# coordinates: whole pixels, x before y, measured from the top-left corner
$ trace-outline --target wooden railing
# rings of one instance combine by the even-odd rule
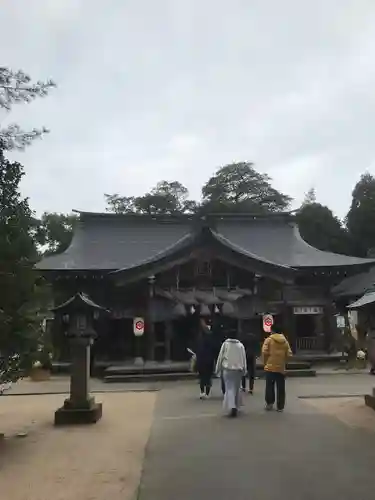
[[[323,348],[321,338],[317,337],[298,337],[296,341],[296,346],[297,350],[312,351],[318,351],[322,349]]]

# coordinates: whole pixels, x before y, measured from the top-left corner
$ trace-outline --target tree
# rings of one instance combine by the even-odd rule
[[[78,219],[76,215],[72,214],[51,213],[45,212],[42,216],[40,220],[36,222],[35,238],[38,244],[42,246],[43,252],[46,255],[60,253],[66,250],[71,243],[74,227]]]
[[[120,196],[118,193],[113,194],[105,194],[106,204],[107,204],[106,211],[115,213],[119,214],[130,213],[135,213],[135,209],[134,202],[135,198],[133,197]]]
[[[169,182],[164,180],[159,182],[151,191],[143,196],[135,198],[134,203],[137,212],[152,214],[174,214],[191,213],[195,211],[196,207],[196,203],[193,201],[188,199],[188,192],[187,188],[177,181]]]
[[[311,189],[306,195],[303,204],[296,214],[296,218],[302,238],[308,243],[318,249],[348,255],[352,253],[352,245],[348,234],[340,221],[329,208],[316,202],[315,191]]]
[[[316,193],[315,188],[311,188],[305,195],[304,202],[303,200],[302,206],[314,204],[317,202],[316,197]]]
[[[374,255],[375,249],[375,177],[368,173],[364,173],[361,177],[359,181],[356,185],[352,193],[352,199],[351,206],[347,215],[346,220],[347,228],[355,244],[357,255],[366,256]]]
[[[175,214],[192,213],[196,212],[197,202],[188,199],[189,194],[187,188],[177,181],[168,182],[164,180],[159,182],[150,192],[146,193],[142,196],[136,197],[122,197],[117,194],[111,195],[106,194],[105,196],[107,203],[107,211],[118,213],[137,213],[154,215],[159,214]]]
[[[240,162],[227,165],[220,168],[208,181],[202,188],[203,209],[206,211],[217,212],[225,212],[229,211],[263,213],[286,211],[292,200],[289,196],[281,193],[270,185],[271,179],[267,174],[261,174],[255,170],[252,163],[246,162]]]
[[[30,76],[20,70],[16,71],[4,67],[0,67],[0,107],[9,112],[14,104],[21,102],[30,102],[37,97],[42,97],[46,96],[51,88],[56,86],[52,79],[45,82],[38,81],[33,84]],[[35,128],[30,131],[23,131],[17,124],[11,124],[4,128],[0,128],[0,140],[3,150],[22,149],[29,144],[36,138],[40,137],[45,133],[49,131],[45,128]]]
[[[0,382],[16,380],[22,372],[31,362],[32,353],[36,351],[39,333],[36,311],[34,305],[33,300],[36,289],[36,274],[33,268],[37,258],[37,252],[31,233],[33,222],[28,200],[21,197],[19,187],[24,171],[22,165],[17,162],[11,162],[4,157],[4,153],[0,149],[0,296]]]

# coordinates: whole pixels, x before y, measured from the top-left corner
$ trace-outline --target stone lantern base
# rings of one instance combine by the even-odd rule
[[[366,406],[367,406],[375,410],[375,389],[374,387],[372,394],[365,395],[365,402]]]
[[[69,399],[65,400],[64,405],[55,412],[55,418],[54,422],[56,426],[83,424],[93,424],[102,418],[102,403],[96,403],[94,398],[89,398],[86,402],[79,404],[75,404]]]
[[[373,390],[372,389],[372,394],[366,394],[365,397],[365,402],[366,406],[375,410],[375,386]]]

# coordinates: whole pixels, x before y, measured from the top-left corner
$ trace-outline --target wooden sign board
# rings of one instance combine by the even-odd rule
[[[293,314],[296,315],[316,315],[323,314],[323,307],[317,306],[302,306],[300,307],[294,307],[293,310]]]

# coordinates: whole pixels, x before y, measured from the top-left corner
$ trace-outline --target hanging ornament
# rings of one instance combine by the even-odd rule
[[[195,313],[195,307],[192,305],[190,308],[190,313],[193,314]]]
[[[229,302],[225,302],[223,305],[222,310],[222,314],[226,316],[230,316],[234,313],[234,309],[233,305]]]
[[[218,307],[216,303],[214,309],[215,314],[219,314],[220,312],[219,308]]]
[[[174,306],[173,311],[173,315],[177,317],[180,316],[185,316],[186,314],[186,310],[182,303],[178,303]]]

